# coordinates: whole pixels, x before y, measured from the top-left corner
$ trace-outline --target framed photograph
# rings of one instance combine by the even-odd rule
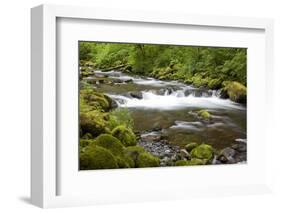
[[[49,207],[87,205],[104,203],[137,202],[149,200],[183,199],[188,197],[237,195],[270,192],[271,177],[270,166],[271,125],[270,116],[272,105],[271,91],[273,75],[272,51],[273,43],[273,22],[269,19],[205,16],[199,15],[155,13],[144,11],[115,11],[108,9],[42,5],[31,10],[32,72],[32,130],[31,195],[32,203],[41,207]]]

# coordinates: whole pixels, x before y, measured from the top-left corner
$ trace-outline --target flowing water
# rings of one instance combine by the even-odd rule
[[[200,89],[175,81],[163,81],[151,78],[136,76],[132,76],[116,71],[105,72],[95,71],[95,75],[89,77],[85,80],[94,81],[98,90],[107,94],[116,101],[119,107],[126,107],[131,111],[134,121],[134,130],[141,132],[149,132],[154,130],[161,131],[161,134],[165,136],[170,144],[174,144],[182,147],[187,143],[191,142],[208,143],[219,149],[229,146],[237,141],[246,139],[246,106],[233,102],[228,99],[222,99],[217,96],[215,91]],[[206,109],[211,113],[213,122],[209,123],[200,121],[194,112],[201,109]]]

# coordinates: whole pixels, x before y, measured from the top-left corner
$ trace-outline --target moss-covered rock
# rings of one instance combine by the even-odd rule
[[[87,146],[94,141],[91,139],[81,139],[80,138],[79,143],[80,148],[86,147]]]
[[[91,133],[87,133],[85,134],[80,138],[85,139],[87,140],[88,139],[93,139],[93,135],[92,137]]]
[[[152,155],[146,152],[141,153],[138,157],[136,162],[136,166],[139,168],[152,167],[158,167],[160,165],[160,161],[159,158],[155,157]]]
[[[231,100],[240,103],[246,103],[247,97],[247,88],[242,84],[238,82],[234,81],[226,81],[228,82],[223,82],[224,88],[227,92],[228,95]]]
[[[94,137],[96,137],[101,134],[104,133],[108,132],[107,128],[107,124],[104,118],[104,113],[101,112],[97,110],[93,110],[95,111],[83,112],[81,112],[80,115],[80,124],[81,134],[83,135],[87,133],[89,133]]]
[[[195,142],[191,142],[193,143],[188,143],[185,147],[185,149],[189,152],[190,152],[199,145]]]
[[[211,118],[211,114],[206,110],[199,110],[197,113],[198,116],[203,119],[207,120]]]
[[[125,155],[126,156],[120,157],[115,158],[117,159],[117,163],[119,168],[134,168],[135,166],[135,162],[130,157]]]
[[[137,146],[128,146],[130,147],[126,147],[125,151],[125,155],[132,159],[135,163],[136,162],[140,154],[145,152],[145,149],[143,147]]]
[[[98,146],[88,146],[80,152],[80,169],[82,170],[101,169],[113,169],[118,168],[117,160],[116,159],[110,151],[102,147]]]
[[[208,162],[206,160],[194,158],[190,160],[182,160],[176,161],[175,166],[189,166],[200,165],[204,165]]]
[[[126,127],[122,125],[115,127],[112,131],[112,135],[120,140],[123,145],[126,146],[135,146],[136,144],[136,137],[132,130],[131,129]]]
[[[213,158],[214,154],[214,148],[213,150],[212,146],[206,144],[202,144],[198,146],[191,151],[191,156],[192,158],[203,159],[210,161]]]
[[[82,97],[85,103],[95,109],[103,110],[104,111],[108,111],[111,109],[112,105],[112,101],[109,97],[102,93],[98,92],[92,88],[87,88],[80,90],[80,97]],[[80,104],[81,106],[81,102],[80,100]]]
[[[96,145],[107,149],[112,152],[113,155],[116,156],[123,156],[124,154],[124,147],[122,143],[116,138],[109,134],[102,134],[98,136],[90,145]]]

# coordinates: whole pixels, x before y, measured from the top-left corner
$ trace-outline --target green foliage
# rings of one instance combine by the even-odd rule
[[[86,148],[81,150],[80,153],[80,168],[81,170],[100,169],[113,169],[118,168],[117,160],[116,159],[110,151],[102,147],[98,146],[87,146]]]
[[[159,158],[155,157],[152,155],[146,152],[142,152],[144,153],[140,153],[138,157],[136,162],[136,166],[139,168],[150,167],[158,167],[160,163],[160,162]]]
[[[212,79],[210,80],[209,80],[208,84],[208,88],[213,89],[217,89],[221,88],[222,80],[220,79]]]
[[[127,147],[128,146],[132,146],[136,145],[136,137],[131,129],[126,127],[126,126],[121,125],[116,127],[111,131],[112,135],[120,140],[123,145]]]
[[[89,60],[91,57],[92,47],[91,49],[92,44],[88,42],[79,42],[79,59],[82,60]]]
[[[102,147],[111,151],[114,156],[123,156],[124,152],[124,147],[120,141],[116,138],[109,134],[100,134],[91,144],[90,142],[91,147],[92,145],[96,145]]]
[[[192,149],[191,153],[190,153],[192,158],[203,159],[208,160],[208,161],[212,159],[214,154],[214,150],[213,150],[212,146],[206,144],[202,144],[196,147],[197,148]]]
[[[224,88],[227,92],[228,95],[231,100],[237,102],[242,103],[246,103],[247,95],[247,90],[245,86],[238,82],[233,81],[231,82],[224,82],[223,85],[225,86]]]
[[[128,128],[133,129],[134,123],[134,121],[129,110],[125,108],[117,108],[109,113],[110,117],[108,123],[109,121],[109,127],[110,129],[114,129],[116,127],[120,125],[122,125]]]
[[[185,149],[189,152],[193,151],[191,150],[198,146],[199,145],[195,142],[191,142],[193,143],[188,143],[185,147]]]

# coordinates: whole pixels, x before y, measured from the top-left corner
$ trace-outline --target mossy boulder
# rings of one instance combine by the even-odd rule
[[[80,97],[82,97],[85,103],[95,109],[103,110],[104,111],[108,111],[112,108],[112,104],[113,102],[111,99],[111,98],[104,94],[96,91],[95,89],[91,88],[87,88],[80,90]]]
[[[200,159],[194,158],[190,160],[182,160],[176,161],[175,166],[189,166],[200,165],[204,165],[208,162],[205,160]]]
[[[198,146],[191,151],[191,153],[190,153],[192,158],[202,159],[210,161],[213,158],[214,154],[214,150],[212,146],[206,144],[202,144]]]
[[[211,114],[206,110],[199,110],[197,113],[197,115],[201,118],[205,120],[207,120],[211,119]]]
[[[83,135],[82,138],[83,139],[87,139],[85,140],[89,139],[93,139],[93,135],[92,137],[91,133],[87,133]]]
[[[159,158],[156,157],[146,152],[142,152],[144,153],[139,154],[138,159],[137,157],[136,165],[138,168],[153,167],[158,167],[160,165],[160,161]]]
[[[113,169],[118,168],[117,160],[116,159],[110,151],[102,147],[98,146],[89,146],[84,149],[84,150],[80,152],[80,169],[82,170],[101,169]]]
[[[119,168],[133,168],[135,167],[135,163],[131,158],[127,156],[122,156],[124,157],[117,157],[116,160],[117,158],[117,163]]]
[[[238,82],[234,81],[225,81],[227,82],[223,82],[225,92],[226,90],[230,99],[233,101],[240,103],[246,103],[247,99],[247,88],[242,84]]]
[[[107,128],[107,124],[104,118],[105,114],[97,110],[93,110],[95,111],[83,112],[81,112],[80,115],[80,124],[81,134],[83,135],[87,133],[90,133],[93,137],[97,137],[99,135],[108,131]]]
[[[98,136],[90,145],[96,145],[104,148],[107,149],[112,152],[113,155],[118,156],[123,156],[124,154],[124,147],[122,143],[116,138],[109,134],[102,134]]]
[[[134,163],[133,167],[135,167],[137,160],[140,154],[146,152],[144,148],[139,146],[128,146],[130,147],[126,147],[125,152],[125,156],[126,156],[131,159],[132,159],[133,163]]]
[[[80,148],[86,147],[91,143],[94,141],[91,139],[81,139],[80,138],[79,143]]]
[[[191,142],[193,143],[188,143],[185,147],[185,149],[189,152],[190,152],[199,145],[195,142]]]
[[[116,127],[112,130],[111,134],[115,137],[119,139],[123,145],[127,147],[128,146],[135,146],[136,144],[136,137],[132,130],[131,129],[126,127],[122,125]]]

